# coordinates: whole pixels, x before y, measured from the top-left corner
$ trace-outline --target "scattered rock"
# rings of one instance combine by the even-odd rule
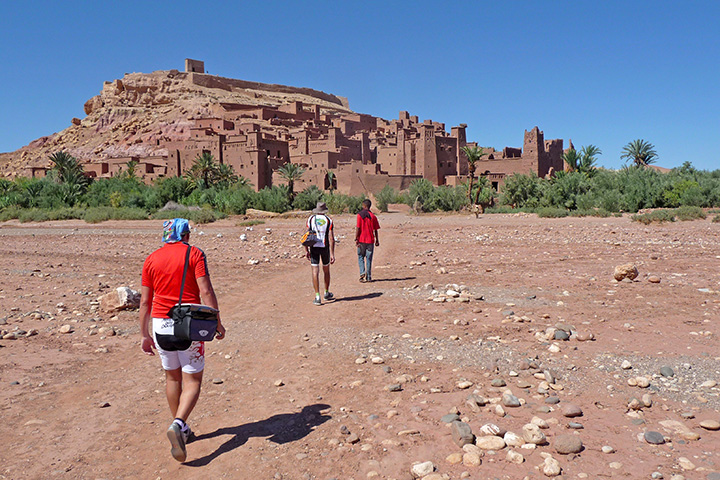
[[[494,436],[484,436],[480,437],[477,437],[475,441],[475,445],[484,450],[500,450],[506,446],[505,442],[502,437]]]
[[[533,424],[527,424],[522,427],[522,435],[525,442],[530,444],[541,445],[546,443],[546,436],[540,429],[537,425]]]
[[[560,435],[555,439],[554,443],[554,447],[557,453],[564,455],[574,453],[579,453],[583,448],[583,444],[581,440],[578,435],[569,435]]]
[[[60,327],[59,332],[62,334],[68,334],[73,332],[72,326],[67,324]]]
[[[473,443],[474,437],[470,425],[464,422],[459,421],[455,421],[451,423],[451,434],[454,442],[460,447],[462,447],[466,444]]]
[[[432,473],[435,469],[434,464],[430,461],[414,464],[411,468],[411,473],[414,478],[421,478]]]
[[[662,282],[661,281],[660,277],[652,275],[648,277],[648,282],[657,284],[658,283]]]
[[[462,462],[464,466],[472,467],[476,467],[481,465],[482,461],[480,454],[473,452],[465,452],[462,457]]]
[[[646,431],[644,434],[644,438],[647,443],[656,445],[660,445],[665,443],[665,439],[663,435],[659,432],[653,431]]]
[[[518,452],[517,452],[513,450],[509,450],[506,455],[506,460],[511,463],[518,464],[522,464],[524,461],[524,456]]]
[[[507,407],[520,407],[521,403],[519,399],[515,396],[511,394],[505,394],[503,395],[502,400],[502,404]]]
[[[614,271],[613,276],[617,281],[621,281],[626,278],[630,280],[634,280],[639,274],[638,270],[634,264],[629,263],[621,265],[615,267]]]
[[[709,420],[704,420],[699,423],[699,425],[703,428],[707,430],[713,431],[717,431],[720,430],[720,422],[719,422],[715,420],[707,419]]]
[[[674,370],[671,367],[667,366],[663,366],[660,370],[660,374],[664,377],[673,377],[675,374]]]
[[[566,417],[571,418],[578,417],[583,415],[583,411],[578,405],[572,404],[565,404],[562,409],[562,415]]]
[[[542,471],[545,476],[550,477],[554,477],[560,475],[561,471],[561,468],[558,461],[549,455],[548,457],[546,457],[542,467]]]

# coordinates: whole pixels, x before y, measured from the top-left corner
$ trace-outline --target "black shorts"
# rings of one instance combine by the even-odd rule
[[[310,247],[311,266],[319,266],[321,260],[322,260],[322,264],[326,266],[330,264],[330,251],[329,247]]]

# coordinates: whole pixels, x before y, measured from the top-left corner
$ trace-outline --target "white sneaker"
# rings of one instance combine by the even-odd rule
[[[171,453],[174,459],[180,462],[185,462],[187,454],[185,443],[185,437],[180,427],[177,423],[173,422],[167,430],[167,435],[171,445]]]

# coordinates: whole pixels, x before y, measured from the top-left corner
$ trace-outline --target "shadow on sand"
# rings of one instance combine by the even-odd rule
[[[331,419],[331,416],[320,414],[321,411],[331,407],[325,404],[315,404],[304,407],[300,412],[292,413],[278,414],[264,420],[231,427],[220,428],[213,432],[196,436],[195,442],[226,435],[233,436],[220,446],[213,452],[203,457],[184,463],[188,466],[199,467],[207,465],[219,456],[245,444],[250,437],[266,437],[274,443],[283,444],[299,440],[306,436],[317,426]]]
[[[411,277],[393,278],[385,278],[373,279],[371,283],[380,282],[391,282],[398,281],[413,280],[417,278],[414,276],[409,276]]]
[[[356,301],[366,299],[376,298],[382,295],[382,292],[373,292],[368,294],[345,297],[336,298],[333,302],[352,301]]]

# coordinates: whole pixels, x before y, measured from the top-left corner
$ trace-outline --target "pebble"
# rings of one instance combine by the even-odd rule
[[[536,424],[527,424],[522,427],[522,435],[525,442],[532,444],[539,445],[543,444],[547,441],[545,435]]]
[[[662,473],[657,471],[656,471],[651,474],[651,478],[655,480],[662,480],[664,477]]]
[[[567,426],[568,426],[569,429],[584,429],[584,428],[583,424],[575,422],[569,422]]]
[[[623,464],[619,462],[611,462],[608,466],[612,469],[618,470],[622,468],[623,466]]]
[[[579,436],[575,435],[560,435],[556,437],[554,443],[554,447],[556,452],[563,455],[580,452],[583,448],[583,444]]]
[[[283,380],[279,379],[274,382],[274,386],[279,387],[283,386],[285,385]]]
[[[656,445],[660,445],[665,443],[665,439],[663,435],[656,431],[646,431],[644,434],[644,438],[647,443]]]
[[[491,381],[491,386],[496,387],[502,387],[506,386],[506,382],[502,379],[500,378],[496,378]]]
[[[482,461],[481,456],[477,453],[464,453],[462,457],[462,462],[464,466],[472,467],[476,467],[481,465]]]
[[[697,466],[691,462],[688,458],[684,457],[680,457],[679,459],[678,457],[678,463],[680,467],[684,470],[694,470]]]
[[[658,284],[656,283],[660,283],[661,280],[660,277],[656,276],[649,276],[648,278],[648,282]]]
[[[224,380],[220,378],[214,378],[212,381],[213,384],[223,384]]]
[[[71,331],[73,331],[71,326],[66,324],[60,327],[59,332],[62,334],[68,334],[73,332]]]
[[[384,359],[381,357],[373,357],[371,360],[372,363],[375,364],[382,364],[384,363]]]
[[[562,415],[566,417],[571,418],[577,417],[583,415],[583,411],[578,405],[572,404],[565,404],[562,409]]]
[[[435,469],[434,464],[430,461],[425,461],[427,462],[417,463],[411,467],[411,473],[414,478],[421,478],[432,473]]]
[[[674,370],[671,367],[667,366],[663,366],[660,370],[660,374],[664,377],[673,377],[675,374]]]
[[[398,392],[402,390],[402,386],[399,384],[391,384],[387,386],[384,389],[390,392]]]
[[[488,423],[480,427],[480,432],[486,435],[492,435],[496,436],[500,435],[502,431],[500,427],[492,423]]]
[[[602,446],[601,451],[606,454],[610,454],[615,452],[615,449],[611,446],[607,445],[603,445],[605,446]]]
[[[451,433],[454,443],[460,447],[462,447],[467,444],[473,443],[474,437],[470,425],[464,422],[459,421],[455,421],[451,423]]]
[[[441,417],[441,422],[446,423],[451,423],[460,419],[459,415],[452,413],[451,414],[447,414]]]
[[[554,339],[556,340],[565,341],[569,339],[569,334],[563,330],[556,330],[554,334]]]
[[[462,389],[466,389],[474,385],[473,382],[472,382],[465,380],[463,381],[461,381],[456,384],[457,388]]]
[[[520,407],[521,405],[520,400],[515,396],[511,394],[504,394],[502,398],[502,404],[507,407]]]
[[[625,360],[621,363],[621,368],[625,370],[631,369],[632,367],[631,361]]]
[[[713,380],[709,380],[704,382],[699,386],[702,388],[712,388],[716,386],[717,386],[717,382]]]
[[[649,379],[646,377],[636,377],[637,386],[641,388],[645,388],[649,387],[650,383]]]
[[[475,445],[484,450],[500,450],[506,446],[505,442],[502,437],[494,436],[484,436],[476,438]]]
[[[704,420],[699,423],[699,425],[703,428],[707,430],[714,431],[720,430],[720,422],[719,422],[715,420],[707,419],[709,420]]]
[[[446,462],[450,464],[458,464],[462,462],[463,460],[463,454],[459,453],[452,453],[446,457]]]
[[[507,446],[514,447],[520,447],[525,443],[523,439],[518,435],[513,432],[506,432],[503,437],[503,441],[504,440]]]
[[[506,460],[511,463],[516,464],[522,464],[524,461],[524,456],[518,452],[517,452],[513,450],[509,450],[506,455]]]
[[[552,457],[548,455],[545,459],[542,469],[544,475],[550,477],[558,476],[561,472],[561,468],[558,461]]]
[[[545,403],[548,404],[558,404],[560,401],[559,397],[553,396],[545,398]]]

